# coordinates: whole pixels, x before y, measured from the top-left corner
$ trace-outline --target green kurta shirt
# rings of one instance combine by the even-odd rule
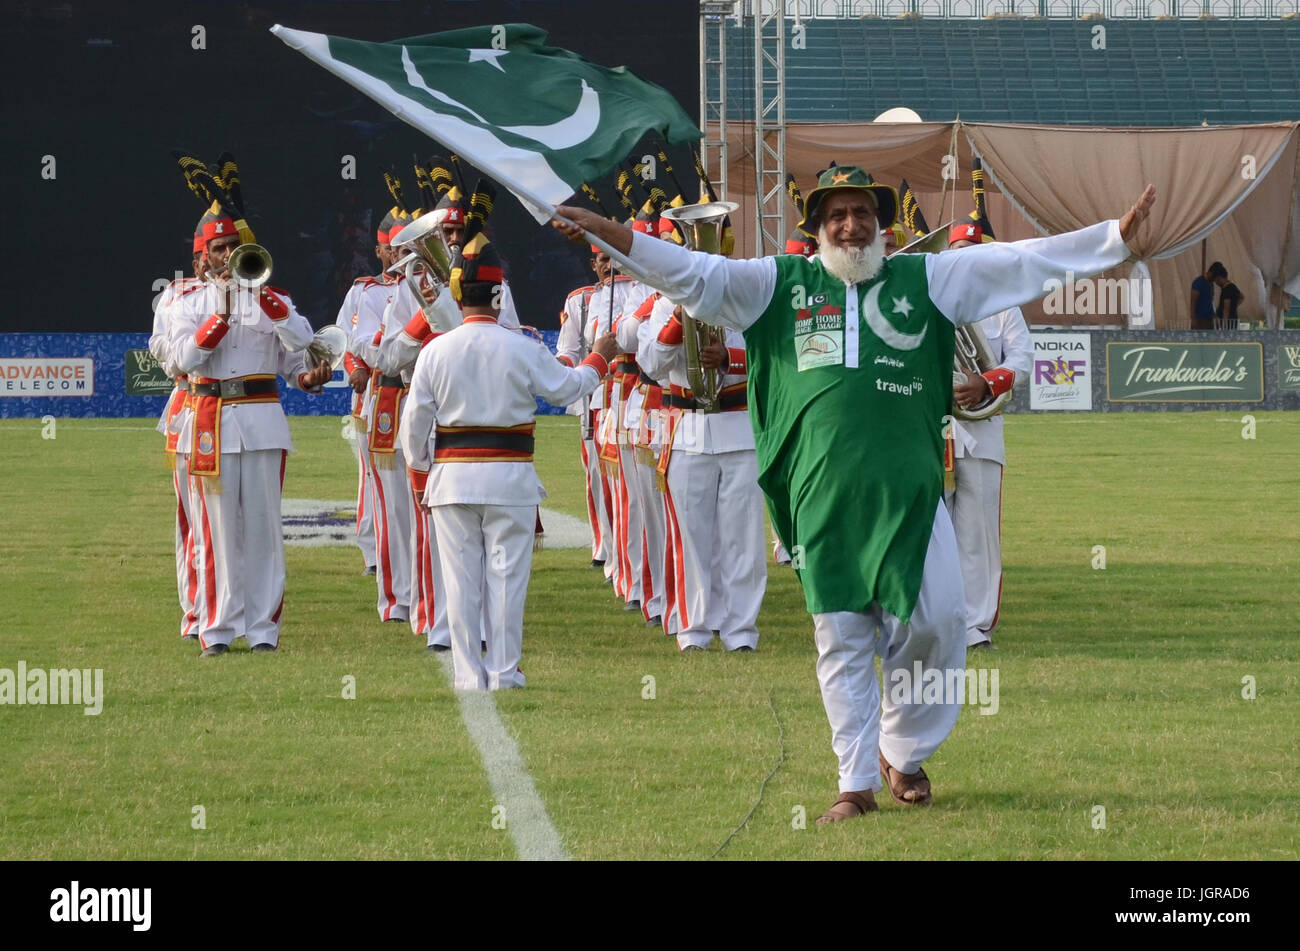
[[[866,611],[873,602],[906,622],[916,605],[935,512],[942,496],[945,416],[951,413],[954,327],[929,299],[924,254],[888,258],[876,280],[856,287],[856,308],[847,299],[847,285],[825,272],[820,262],[793,255],[776,257],[777,286],[769,306],[745,332],[749,376],[748,401],[755,436],[760,481],[778,536],[793,554],[809,612]],[[853,310],[856,309],[856,366],[853,357]]]

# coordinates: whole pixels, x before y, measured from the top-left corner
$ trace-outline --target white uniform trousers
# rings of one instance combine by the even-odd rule
[[[945,496],[956,536],[965,596],[966,646],[990,640],[998,618],[1002,585],[1001,532],[1001,499],[1003,466],[995,461],[963,455],[955,460],[956,489]]]
[[[638,494],[636,479],[637,466],[634,449],[620,445],[619,456],[621,521],[618,541],[623,553],[623,564],[626,574],[622,595],[627,604],[644,602],[643,581],[644,560],[643,555],[643,518],[641,500]]]
[[[375,520],[377,603],[380,620],[409,620],[413,589],[411,541],[413,534],[413,499],[402,448],[397,447],[392,455],[371,456],[371,502]]]
[[[609,552],[610,524],[609,499],[598,466],[597,450],[594,440],[580,439],[581,456],[585,473],[588,516],[592,534],[592,559],[606,564],[605,574],[608,578],[612,574],[611,557]]]
[[[642,613],[647,620],[664,614],[665,588],[664,573],[667,532],[664,495],[655,487],[656,472],[638,459],[632,466],[633,483],[643,529],[642,538]]]
[[[945,696],[942,703],[896,703],[890,688],[905,682],[895,678],[894,671],[906,673],[907,700],[913,699],[910,687],[919,661],[923,674],[934,669],[946,678],[945,671],[965,668],[964,615],[956,542],[946,507],[939,503],[926,556],[918,602],[907,625],[874,603],[869,611],[813,614],[818,655],[817,674],[832,735],[832,747],[839,761],[839,791],[880,790],[879,754],[902,773],[914,773],[951,733],[960,712],[960,697]],[[883,700],[874,665],[874,654],[879,653],[886,688]]]
[[[278,645],[285,584],[285,561],[281,514],[281,494],[287,451],[275,449],[222,454],[220,460],[221,476],[190,478],[191,510],[196,516],[194,533],[199,570],[199,640],[204,649],[217,643],[228,645],[243,635],[251,647],[264,643]],[[219,491],[212,491],[209,483],[219,477]]]
[[[177,452],[171,455],[175,461],[175,469],[173,473],[173,486],[177,501],[175,541],[176,566],[179,601],[182,612],[180,633],[182,637],[198,633],[198,618],[195,607],[199,581],[193,532],[194,521],[190,508],[190,494],[188,482],[188,453]]]
[[[410,621],[413,632],[426,637],[426,645],[450,646],[450,633],[446,610],[445,583],[439,558],[437,540],[431,517],[420,510],[418,497],[408,478],[408,490],[411,496],[412,512],[412,536],[410,540],[411,557],[412,599]]]
[[[726,650],[757,646],[759,636],[756,623],[766,586],[765,534],[762,498],[757,483],[756,455],[753,449],[714,454],[673,451],[667,477],[676,524],[674,575],[678,587],[675,603],[678,649],[691,645],[708,647],[716,629]]]
[[[354,435],[354,448],[358,461],[358,483],[356,529],[357,544],[363,556],[365,567],[369,568],[375,565],[376,544],[374,523],[369,482],[373,477],[369,468],[369,453],[366,443],[366,434]]]
[[[442,559],[454,668],[454,688],[464,690],[524,687],[525,679],[519,668],[522,657],[523,617],[532,559],[536,505],[517,506],[452,504],[432,506],[432,518]],[[480,654],[480,638],[487,641],[486,656]]]

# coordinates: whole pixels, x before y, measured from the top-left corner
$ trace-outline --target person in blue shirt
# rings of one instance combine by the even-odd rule
[[[1204,275],[1198,277],[1192,283],[1190,322],[1191,329],[1204,330],[1213,330],[1215,311],[1213,287],[1215,283],[1226,282],[1227,272],[1223,264],[1217,261],[1212,263]]]

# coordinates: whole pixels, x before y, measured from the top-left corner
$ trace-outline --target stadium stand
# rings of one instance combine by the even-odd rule
[[[787,52],[786,117],[789,122],[869,121],[886,108],[906,104],[928,121],[952,120],[1112,126],[1180,126],[1260,123],[1300,118],[1300,19],[1142,20],[865,18],[803,20],[807,49]],[[727,30],[728,117],[742,120],[754,114],[754,68],[752,20]],[[1093,49],[1094,26],[1105,26],[1105,50]]]

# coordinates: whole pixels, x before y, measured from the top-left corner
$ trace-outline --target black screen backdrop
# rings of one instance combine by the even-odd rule
[[[169,149],[182,147],[211,162],[225,148],[238,157],[250,224],[276,261],[272,283],[285,288],[315,327],[332,322],[351,279],[378,269],[372,254],[376,221],[392,205],[381,178],[384,168],[397,165],[409,200],[416,194],[410,159],[446,151],[268,33],[275,22],[299,29],[378,41],[483,24],[526,22],[550,31],[549,44],[569,49],[602,66],[625,65],[640,77],[666,87],[692,117],[698,110],[698,5],[692,0],[517,0],[286,2],[16,2],[5,0],[0,79],[4,91],[0,189],[4,207],[1,332],[147,332],[157,281],[190,270],[190,236],[203,207],[187,188]],[[539,225],[502,189],[490,227],[508,262],[515,299],[524,322],[554,328],[566,292],[590,279],[586,252]],[[688,150],[669,152],[677,169],[691,169]],[[356,180],[343,178],[344,156],[355,158]],[[617,209],[611,188],[600,194],[611,213]]]

